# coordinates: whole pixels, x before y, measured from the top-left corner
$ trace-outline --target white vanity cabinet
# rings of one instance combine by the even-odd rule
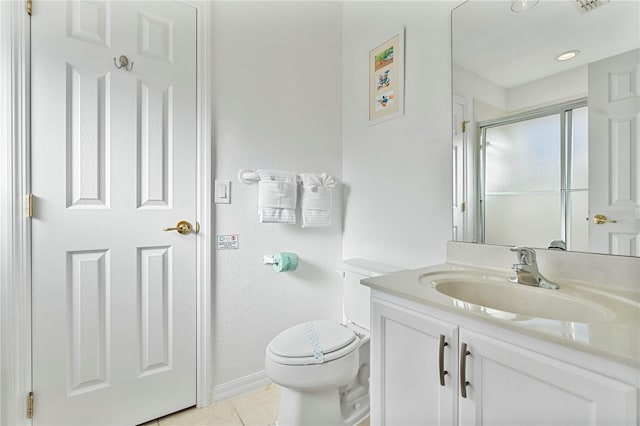
[[[371,398],[371,425],[436,425],[447,426],[457,424],[457,359],[458,335],[457,326],[386,302],[373,299],[372,306]]]
[[[541,425],[636,425],[638,421],[638,394],[637,379],[630,378],[628,384],[608,377],[607,370],[598,374],[573,364],[574,359],[553,358],[553,353],[538,353],[547,350],[533,345],[526,348],[521,344],[528,339],[518,340],[518,345],[505,341],[492,329],[493,338],[483,333],[483,324],[478,321],[476,325],[467,318],[446,312],[446,321],[436,317],[440,311],[392,296],[376,292],[372,300],[371,425],[512,425],[516,424]],[[447,370],[443,387],[440,383],[440,367]],[[441,351],[440,340],[441,334],[448,345]],[[631,369],[632,374],[638,374],[638,369]],[[442,364],[438,355],[443,352]]]

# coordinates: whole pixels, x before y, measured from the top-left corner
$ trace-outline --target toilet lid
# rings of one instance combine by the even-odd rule
[[[354,342],[357,338],[353,331],[336,322],[327,320],[319,320],[297,325],[283,331],[272,340],[269,346],[269,350],[277,356],[291,358],[301,358],[314,357],[318,350],[325,354],[336,351],[345,347]]]

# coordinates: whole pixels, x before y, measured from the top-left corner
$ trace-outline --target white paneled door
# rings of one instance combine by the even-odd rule
[[[588,90],[589,120],[589,248],[592,252],[634,256],[640,256],[640,170],[637,166],[640,162],[640,50],[637,49],[589,64],[589,86]]]
[[[32,187],[36,205],[33,227],[32,269],[34,424],[137,424],[196,404],[196,234],[162,230],[184,220],[196,227],[196,12],[192,7],[173,1],[152,2],[36,1],[32,18]]]

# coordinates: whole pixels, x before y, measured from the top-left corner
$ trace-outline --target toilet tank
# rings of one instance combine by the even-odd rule
[[[345,320],[353,323],[367,330],[370,330],[370,288],[360,284],[360,280],[367,278],[384,275],[401,270],[402,268],[367,259],[359,258],[343,260],[342,266],[344,274],[343,293],[343,308]]]

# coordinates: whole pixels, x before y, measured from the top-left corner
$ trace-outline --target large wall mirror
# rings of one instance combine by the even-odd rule
[[[469,0],[452,10],[453,134],[453,239],[458,241],[539,247],[640,257],[640,24],[640,0],[535,0],[495,1]]]

